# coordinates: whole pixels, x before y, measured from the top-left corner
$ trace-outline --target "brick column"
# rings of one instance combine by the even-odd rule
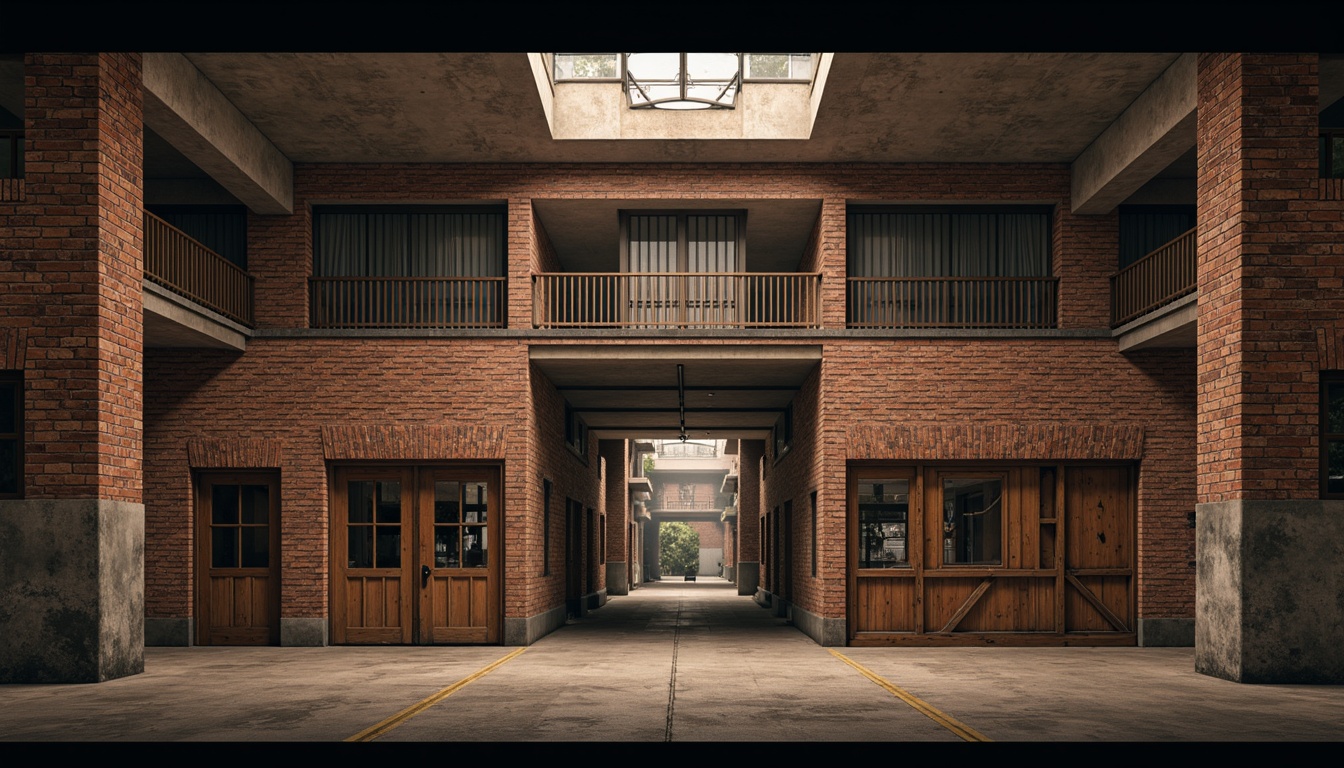
[[[0,207],[0,247],[9,263],[0,272],[0,315],[22,343],[10,356],[22,371],[25,385],[25,457],[23,499],[0,501],[0,559],[7,577],[0,584],[0,682],[58,683],[97,682],[143,672],[144,570],[144,509],[142,495],[142,91],[140,55],[119,54],[28,54],[25,59],[26,176],[22,203]]]
[[[629,570],[628,529],[630,518],[630,494],[628,486],[629,458],[627,440],[600,440],[599,445],[599,455],[605,463],[606,479],[604,491],[605,497],[606,531],[606,585],[609,595],[625,595],[629,593],[631,578]]]
[[[1198,342],[1196,586],[1196,669],[1202,673],[1243,682],[1344,682],[1344,567],[1338,553],[1344,542],[1344,503],[1319,499],[1319,369],[1316,332],[1342,314],[1336,271],[1343,254],[1328,244],[1340,235],[1314,222],[1322,208],[1317,181],[1318,65],[1315,54],[1200,54],[1197,79],[1198,227]]]
[[[842,329],[846,327],[847,307],[847,239],[846,202],[841,198],[825,198],[822,203],[817,241],[816,265],[812,268],[821,273],[821,295],[820,299],[823,329]]]
[[[761,506],[761,483],[760,468],[765,446],[763,440],[741,440],[739,450],[739,481],[736,568],[738,595],[755,595],[760,582],[761,563],[760,521],[763,513]]]

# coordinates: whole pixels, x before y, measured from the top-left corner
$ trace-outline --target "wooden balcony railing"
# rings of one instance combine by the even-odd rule
[[[848,279],[848,327],[880,329],[951,328],[1054,328],[1057,323],[1057,277],[985,277],[981,278],[945,277],[886,277],[872,278],[854,277]]]
[[[310,279],[311,328],[397,328],[442,329],[499,328],[505,325],[505,277],[322,277]]]
[[[181,295],[234,321],[249,327],[253,326],[253,276],[154,214],[144,212],[144,278],[173,292]]]
[[[533,326],[539,328],[819,328],[820,273],[735,273],[550,273],[533,275]]]
[[[1112,276],[1112,327],[1118,327],[1196,290],[1196,229],[1191,229],[1153,251]]]

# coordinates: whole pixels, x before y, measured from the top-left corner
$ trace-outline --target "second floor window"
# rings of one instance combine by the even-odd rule
[[[346,328],[478,328],[503,326],[507,241],[503,208],[480,209],[408,208],[330,208],[315,209],[312,293],[310,300],[313,327]]]
[[[913,209],[851,210],[848,216],[848,270],[851,277],[1020,277],[1047,276],[1051,274],[1051,232],[1049,211],[1043,209],[1017,210],[959,210]]]
[[[319,209],[315,211],[314,275],[321,277],[502,277],[505,273],[506,234],[504,212],[492,210],[448,211],[441,209]]]

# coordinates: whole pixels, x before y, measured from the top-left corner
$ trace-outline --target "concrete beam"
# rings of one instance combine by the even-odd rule
[[[260,214],[290,214],[293,209],[293,164],[184,57],[177,53],[144,53],[143,58],[144,97],[144,119],[146,124],[247,206],[252,212]]]
[[[1195,142],[1195,54],[1187,53],[1182,55],[1139,96],[1071,165],[1072,210],[1076,213],[1100,214],[1109,212],[1192,147]]]

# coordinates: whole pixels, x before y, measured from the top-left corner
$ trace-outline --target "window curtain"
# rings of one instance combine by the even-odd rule
[[[1050,252],[1051,238],[1049,216],[1044,213],[946,213],[852,212],[848,218],[848,274],[852,277],[997,277],[1048,276],[1051,271]]]
[[[506,247],[503,213],[356,213],[322,212],[316,216],[314,275],[321,277],[504,277]]]

